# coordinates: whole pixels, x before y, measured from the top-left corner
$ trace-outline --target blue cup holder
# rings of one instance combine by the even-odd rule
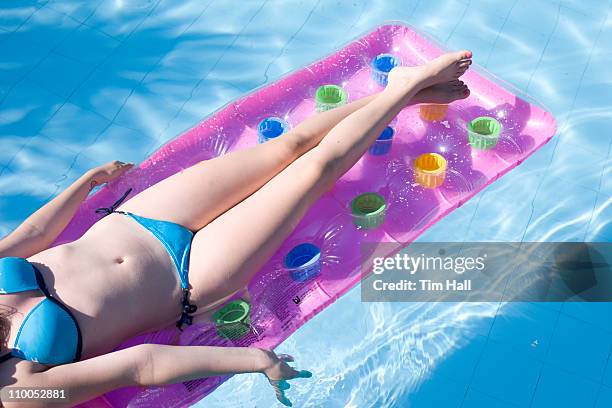
[[[284,264],[290,273],[293,280],[303,282],[319,275],[321,268],[320,260],[321,258],[321,251],[316,245],[309,243],[303,243],[296,246],[285,256]]]
[[[378,156],[388,154],[391,148],[394,134],[394,130],[391,126],[387,126],[380,135],[377,139],[371,146],[368,151],[370,155]]]
[[[284,120],[280,118],[276,117],[270,117],[261,121],[258,126],[258,139],[259,143],[263,143],[269,140],[280,136],[285,133],[289,130],[289,124]]]
[[[395,67],[401,65],[401,60],[398,56],[391,54],[380,54],[373,59],[371,63],[372,79],[378,84],[383,87],[387,85],[388,77],[389,72]]]

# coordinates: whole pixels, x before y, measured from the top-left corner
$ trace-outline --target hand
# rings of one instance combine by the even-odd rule
[[[262,372],[268,379],[275,391],[278,400],[284,405],[289,407],[293,406],[285,394],[285,391],[289,389],[290,385],[287,380],[299,378],[308,378],[312,377],[312,373],[305,370],[296,370],[287,363],[295,361],[292,356],[285,354],[280,354],[277,356],[273,351],[263,351],[266,353],[267,361],[265,367]]]
[[[92,188],[101,184],[107,183],[119,177],[127,171],[133,167],[133,163],[124,163],[120,161],[114,161],[94,168],[89,171],[89,175],[91,182],[91,186]]]

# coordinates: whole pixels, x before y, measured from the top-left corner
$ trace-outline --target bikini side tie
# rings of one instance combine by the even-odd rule
[[[105,214],[102,216],[106,216],[118,211],[115,210],[123,203],[123,202],[132,191],[134,189],[130,188],[118,199],[118,200],[109,207],[102,207],[95,210],[96,214]]]

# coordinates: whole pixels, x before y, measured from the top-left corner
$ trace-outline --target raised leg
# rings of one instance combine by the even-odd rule
[[[253,194],[221,215],[197,233],[193,241],[190,262],[190,280],[192,287],[192,299],[201,306],[201,311],[210,309],[229,296],[245,287],[253,275],[270,257],[292,231],[312,204],[339,178],[354,165],[391,120],[425,85],[430,86],[437,80],[448,81],[447,76],[455,75],[460,69],[460,62],[469,56],[464,52],[444,55],[442,61],[435,60],[426,67],[405,69],[390,77],[389,86],[364,106],[349,115],[332,129],[318,145],[300,157]]]
[[[377,95],[372,95],[335,109],[308,118],[287,134],[252,148],[233,152],[195,165],[160,182],[137,195],[119,208],[124,211],[130,211],[146,217],[175,222],[195,231],[199,230],[221,214],[253,193],[300,156],[317,145],[326,134],[343,119],[375,99]],[[444,103],[467,96],[465,84],[457,80],[431,86],[418,92],[407,104],[425,102]]]
[[[370,96],[331,111],[322,113],[310,118],[283,136],[245,150],[235,151],[213,159],[201,162],[154,185],[135,196],[121,206],[120,210],[133,212],[146,217],[175,222],[195,231],[199,230],[221,214],[257,190],[301,155],[318,144],[325,133],[340,121],[372,100],[375,96]]]

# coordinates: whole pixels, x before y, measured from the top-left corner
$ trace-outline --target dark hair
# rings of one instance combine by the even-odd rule
[[[8,341],[10,334],[11,328],[11,324],[10,317],[16,312],[16,308],[6,306],[4,305],[0,305],[0,345],[6,348],[8,347]]]

